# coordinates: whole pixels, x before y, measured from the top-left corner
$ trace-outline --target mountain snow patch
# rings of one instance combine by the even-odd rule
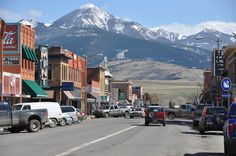
[[[116,51],[121,51],[117,53],[115,57],[118,59],[126,59],[125,54],[126,52],[127,54],[128,50],[121,50],[123,51],[118,50]]]

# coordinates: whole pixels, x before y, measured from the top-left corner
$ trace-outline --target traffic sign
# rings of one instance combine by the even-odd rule
[[[224,77],[221,81],[221,89],[225,92],[229,92],[230,91],[232,87],[232,83],[230,79],[228,77]]]
[[[220,96],[227,99],[231,97],[232,96],[228,93],[224,93]]]

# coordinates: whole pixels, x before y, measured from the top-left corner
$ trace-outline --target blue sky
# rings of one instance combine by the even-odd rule
[[[210,21],[214,21],[231,22],[236,23],[236,0],[144,0],[78,0],[1,0],[0,11],[0,17],[4,19],[8,22],[15,22],[20,19],[25,18],[33,18],[34,20],[46,23],[50,23],[84,4],[91,3],[104,10],[116,16],[130,20],[138,22],[143,25],[149,27],[153,27],[163,25],[167,25],[173,23],[179,23],[187,25],[195,25],[204,22]]]

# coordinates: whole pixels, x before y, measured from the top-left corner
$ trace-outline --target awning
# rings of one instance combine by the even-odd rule
[[[74,89],[74,91],[63,91],[67,97],[69,99],[74,100],[78,99],[76,100],[82,99],[82,98],[80,94],[80,90],[78,89]]]
[[[38,62],[38,57],[36,55],[35,51],[32,49],[30,49],[32,56],[33,57],[35,62]]]
[[[31,97],[48,97],[47,93],[34,81],[28,80],[22,80],[23,88],[22,86],[22,91],[27,94],[31,95]]]
[[[70,91],[63,91],[63,92],[67,97],[69,99],[74,100],[75,98],[71,93]]]
[[[38,59],[34,51],[31,49],[23,45],[22,46],[23,58],[29,60],[34,61],[32,62],[37,62],[38,60]]]

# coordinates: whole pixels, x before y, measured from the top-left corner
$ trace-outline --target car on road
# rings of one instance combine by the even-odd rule
[[[166,114],[170,120],[172,120],[177,117],[186,118],[192,118],[192,113],[194,110],[194,106],[190,104],[183,104],[178,107],[180,108],[175,109],[169,108],[165,109]]]
[[[72,119],[72,123],[75,123],[79,121],[77,116],[77,112],[75,107],[73,106],[61,106],[62,113],[67,113],[70,117]]]
[[[199,121],[203,110],[205,108],[203,107],[209,106],[213,106],[210,104],[198,104],[199,105],[196,105],[194,110],[193,113],[192,117],[193,115],[192,121],[193,119],[193,124],[194,126],[198,126]]]
[[[131,117],[130,116],[130,111],[133,106],[131,105],[118,105],[118,106],[121,111],[123,116],[127,118]]]
[[[130,117],[130,118],[139,117],[143,118],[145,115],[144,108],[140,107],[131,107],[131,109],[129,113]]]
[[[223,115],[222,114],[226,115],[227,114],[227,110],[222,106],[208,106],[204,108],[201,116],[199,122],[199,133],[201,134],[205,134],[205,131],[222,131],[223,125],[225,123],[223,123],[219,121],[219,117]]]
[[[13,107],[16,110],[23,110],[27,109],[28,110],[43,109],[47,109],[48,113],[49,122],[46,123],[46,125],[48,125],[52,128],[56,127],[59,124],[63,126],[65,123],[63,119],[62,112],[60,106],[58,102],[30,102],[26,103],[22,103],[14,104]]]
[[[110,117],[118,117],[123,116],[123,111],[116,105],[108,105],[106,106],[105,106],[101,108],[95,110],[94,114],[96,118],[103,117],[107,118]]]
[[[79,122],[81,122],[86,119],[86,115],[81,109],[77,108],[76,108],[76,114]]]
[[[22,131],[25,129],[29,132],[37,132],[41,129],[42,129],[48,119],[48,113],[47,109],[40,109],[30,110],[26,109],[22,110],[15,110],[6,102],[0,102],[0,127],[6,127],[10,132],[15,133]]]
[[[151,123],[160,123],[164,126],[166,126],[165,111],[163,107],[161,106],[148,106],[145,110],[145,125],[147,126]]]
[[[231,156],[236,155],[236,124],[236,103],[233,103],[230,108],[227,115],[223,129],[224,139],[224,153]],[[224,120],[224,119],[225,118],[221,119]]]

